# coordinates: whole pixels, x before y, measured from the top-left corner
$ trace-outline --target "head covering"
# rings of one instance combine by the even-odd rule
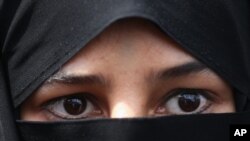
[[[229,114],[213,114],[199,115],[177,116],[153,118],[125,119],[107,119],[45,123],[21,121],[17,121],[16,125],[19,132],[19,138],[25,141],[45,141],[50,140],[57,141],[82,140],[91,141],[104,140],[113,141],[162,140],[172,140],[177,141],[181,140],[204,141],[229,140],[229,124],[250,123],[250,102],[249,98],[250,94],[250,75],[249,12],[248,7],[250,3],[246,0],[237,1],[231,0],[194,0],[190,1],[184,0],[105,0],[28,0],[16,2],[7,2],[7,0],[0,3],[1,18],[6,22],[0,24],[5,26],[1,35],[2,61],[3,69],[1,72],[5,79],[1,80],[1,87],[4,87],[5,91],[1,90],[1,96],[12,98],[11,102],[16,108],[36,89],[50,76],[54,73],[67,61],[71,58],[91,40],[111,24],[118,20],[133,17],[146,19],[156,24],[159,28],[182,46],[187,51],[214,71],[231,85],[235,92],[235,97],[237,112]],[[11,118],[11,108],[0,105],[1,110],[1,120],[0,129],[5,127],[1,125],[7,121],[14,122]],[[15,134],[15,124],[10,124],[13,129],[11,133],[4,133],[5,129],[0,132],[4,136],[9,134]],[[6,109],[8,113],[2,115],[2,109]],[[8,12],[9,10],[10,14],[2,14]]]
[[[5,71],[4,73],[3,64],[2,53],[1,51],[0,58],[0,141],[19,141],[17,134],[16,126],[14,122],[13,112],[14,110],[11,98],[10,92],[8,86],[8,82],[6,78],[7,76]],[[0,48],[2,51],[3,44],[8,31],[9,26],[17,8],[19,2],[13,2],[13,0],[6,1],[0,0]]]

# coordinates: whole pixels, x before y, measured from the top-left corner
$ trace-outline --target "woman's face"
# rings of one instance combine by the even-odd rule
[[[232,89],[222,79],[211,70],[184,51],[181,48],[178,44],[164,34],[159,29],[149,22],[137,19],[116,22],[108,28],[88,44],[75,56],[60,69],[57,73],[52,76],[27,100],[21,106],[21,120],[44,121],[50,121],[80,119],[93,118],[119,118],[174,115],[185,114],[216,113],[235,112]]]

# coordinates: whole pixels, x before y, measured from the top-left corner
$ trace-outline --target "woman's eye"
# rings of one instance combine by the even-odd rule
[[[207,92],[200,90],[177,90],[168,98],[167,99],[161,107],[161,111],[163,111],[168,114],[172,115],[189,114],[196,114],[205,112],[211,105],[211,103],[212,103],[210,99],[207,95],[208,95]]]
[[[76,95],[75,97],[74,95],[72,96],[66,97],[57,99],[52,101],[47,104],[46,103],[45,109],[51,114],[57,117],[57,118],[66,119],[82,119],[90,117],[99,116],[101,115],[101,110],[97,108],[96,107],[89,99],[84,96],[79,95],[81,96]]]

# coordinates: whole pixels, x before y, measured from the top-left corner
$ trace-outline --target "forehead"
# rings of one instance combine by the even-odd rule
[[[74,71],[75,73],[78,72],[94,70],[98,70],[98,68],[107,69],[123,68],[124,69],[135,68],[136,65],[139,69],[154,68],[171,67],[195,60],[192,56],[187,53],[173,40],[164,33],[155,25],[148,21],[140,19],[130,19],[116,22],[110,26],[101,33],[90,42],[75,56],[63,67],[64,71],[69,73]]]

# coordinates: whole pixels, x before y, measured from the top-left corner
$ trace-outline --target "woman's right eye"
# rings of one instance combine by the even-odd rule
[[[96,106],[90,99],[85,96],[81,95],[73,95],[71,96],[65,97],[54,100],[45,105],[45,110],[47,110],[51,115],[56,117],[60,119],[70,120],[71,119],[83,119],[91,117],[97,117],[102,116],[102,111],[98,108]]]

